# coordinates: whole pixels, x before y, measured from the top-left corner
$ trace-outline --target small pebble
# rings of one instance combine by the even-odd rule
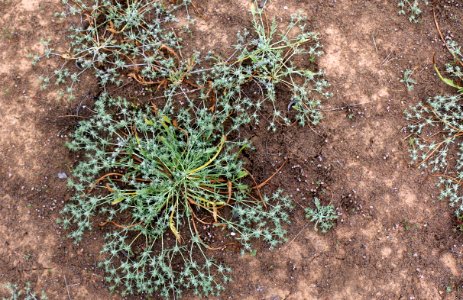
[[[58,174],[58,178],[61,179],[66,179],[67,178],[67,174],[64,172],[59,172]]]

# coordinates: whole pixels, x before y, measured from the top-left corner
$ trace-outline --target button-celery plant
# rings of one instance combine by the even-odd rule
[[[234,104],[246,103],[250,107],[249,114],[254,121],[259,123],[259,114],[264,107],[266,103],[270,103],[273,111],[268,128],[274,131],[279,123],[288,125],[292,122],[289,116],[291,111],[295,111],[295,118],[301,126],[309,123],[318,124],[321,119],[320,105],[322,99],[332,96],[326,89],[330,84],[324,79],[323,72],[315,65],[316,60],[322,53],[320,42],[317,34],[308,30],[305,17],[298,15],[294,15],[285,30],[278,32],[276,19],[272,21],[270,26],[266,26],[262,10],[252,10],[254,34],[251,34],[246,30],[238,35],[238,41],[234,55],[226,60],[219,57],[212,56],[213,65],[212,72],[212,85],[216,93],[224,96],[222,100]],[[286,103],[282,101],[281,93],[289,92],[290,96]]]
[[[64,63],[55,71],[53,77],[42,77],[42,88],[47,87],[49,83],[63,84],[67,85],[63,92],[72,99],[75,86],[84,72],[92,70],[101,85],[114,84],[120,85],[123,81],[123,75],[144,84],[164,83],[181,64],[177,53],[180,40],[172,29],[166,29],[165,25],[176,21],[174,12],[181,7],[187,7],[191,0],[177,1],[181,4],[167,6],[161,1],[134,0],[126,1],[98,0],[61,0],[67,9],[58,15],[63,18],[75,16],[80,16],[80,21],[70,26],[70,38],[69,50],[63,53],[51,48],[49,42],[43,42],[44,54],[32,56],[35,63],[44,57],[59,57],[64,59]]]
[[[460,219],[463,215],[463,195],[461,187],[463,178],[463,109],[462,105],[463,79],[462,66],[463,57],[457,43],[453,41],[447,41],[447,46],[454,58],[454,62],[446,64],[446,71],[448,78],[440,72],[435,64],[434,68],[439,78],[446,84],[454,88],[456,92],[452,95],[438,95],[419,103],[405,113],[407,120],[411,121],[408,126],[411,136],[409,140],[411,159],[421,167],[429,168],[431,172],[437,173],[440,178],[439,184],[441,188],[440,199],[449,199],[451,206],[455,208],[456,214]]]
[[[305,18],[295,15],[285,30],[280,34],[275,20],[267,27],[261,10],[252,11],[254,34],[241,34],[234,54],[227,60],[211,54],[203,62],[198,52],[186,59],[180,54],[181,41],[172,29],[165,26],[175,20],[174,12],[182,6],[188,10],[189,0],[182,0],[173,5],[163,1],[134,0],[126,1],[96,0],[64,2],[69,9],[61,17],[71,15],[80,16],[80,22],[71,27],[70,50],[60,54],[45,43],[45,57],[61,57],[66,62],[56,70],[53,78],[42,78],[44,86],[52,82],[66,86],[65,90],[71,97],[81,75],[87,71],[93,71],[101,87],[124,84],[141,84],[154,106],[135,106],[132,102],[105,94],[95,102],[92,116],[80,122],[68,145],[71,150],[78,152],[80,161],[75,167],[69,183],[75,194],[65,206],[60,221],[64,227],[72,229],[70,236],[78,243],[86,232],[99,225],[107,230],[103,251],[105,259],[102,264],[107,274],[106,279],[114,289],[122,289],[124,294],[159,294],[165,298],[181,295],[187,288],[199,295],[217,295],[230,279],[230,268],[213,259],[214,250],[221,249],[229,242],[244,252],[252,251],[252,239],[263,239],[272,249],[285,239],[284,223],[289,223],[288,211],[291,207],[291,200],[279,191],[270,196],[261,195],[258,188],[249,186],[248,174],[239,155],[250,144],[236,139],[243,125],[259,122],[266,107],[270,107],[269,129],[275,130],[278,124],[316,124],[321,120],[320,101],[330,95],[326,90],[328,84],[315,62],[322,53],[317,34],[306,29]],[[212,230],[219,238],[211,243],[206,230]],[[289,99],[280,99],[282,94],[289,94]]]
[[[322,205],[319,199],[315,197],[313,201],[315,205],[315,208],[311,208],[309,207],[305,209],[306,214],[306,218],[313,222],[315,230],[320,229],[323,234],[327,232],[334,227],[335,223],[338,218],[338,215],[333,205]]]
[[[158,293],[163,297],[178,296],[186,289],[192,289],[195,294],[204,295],[217,294],[224,289],[223,284],[230,280],[228,267],[212,259],[214,251],[224,246],[220,241],[210,244],[205,241],[204,225],[211,225],[223,240],[240,244],[244,252],[252,251],[251,240],[261,239],[267,242],[271,248],[284,241],[285,231],[282,224],[290,222],[287,211],[291,208],[291,200],[278,192],[269,197],[254,195],[250,186],[242,180],[249,175],[239,157],[243,148],[249,146],[244,142],[232,141],[228,139],[229,132],[222,126],[228,116],[222,113],[212,113],[207,109],[180,109],[175,116],[170,115],[169,109],[156,111],[152,108],[137,108],[124,99],[114,99],[104,94],[95,104],[95,113],[91,118],[81,121],[69,144],[70,149],[81,153],[82,161],[75,167],[69,184],[75,191],[75,195],[65,206],[61,222],[65,228],[72,227],[71,237],[79,241],[86,230],[92,230],[96,219],[103,221],[99,225],[109,229],[103,251],[106,257],[102,264],[107,273],[106,279],[114,288],[122,287],[124,294],[141,293],[151,294]]]
[[[398,0],[399,14],[400,15],[408,15],[408,18],[411,23],[418,23],[420,19],[420,17],[422,13],[422,8],[420,8],[420,3],[426,5],[430,4],[428,0]]]
[[[26,284],[22,287],[21,287],[16,284],[12,284],[12,283],[5,285],[6,289],[9,291],[10,295],[6,298],[1,298],[4,300],[17,300],[21,299],[28,300],[48,300],[47,294],[42,289],[40,296],[36,294],[33,290],[31,285],[30,282],[26,282]]]
[[[70,47],[68,52],[60,53],[52,48],[49,42],[44,42],[44,55],[34,57],[35,63],[43,57],[59,57],[65,60],[64,64],[55,71],[53,77],[42,77],[43,89],[51,83],[64,84],[66,93],[72,98],[75,87],[84,71],[93,71],[103,87],[112,84],[120,85],[127,77],[152,91],[162,92],[168,102],[175,95],[187,95],[197,90],[213,110],[216,106],[246,108],[242,117],[260,123],[262,113],[268,104],[271,112],[267,127],[274,131],[279,124],[289,125],[295,120],[301,125],[319,123],[322,116],[320,110],[321,101],[331,95],[326,89],[329,85],[315,61],[322,53],[318,35],[307,28],[306,19],[300,15],[293,16],[287,27],[280,32],[276,20],[266,23],[261,9],[252,9],[253,32],[245,30],[239,35],[235,53],[226,60],[214,54],[208,55],[202,67],[199,53],[185,59],[181,54],[181,41],[172,29],[167,29],[165,25],[176,20],[174,13],[180,7],[188,8],[189,0],[182,0],[178,5],[166,6],[159,1],[136,0],[130,1],[88,0],[77,0],[70,3],[64,1],[69,8],[63,16],[80,15],[81,21],[70,28]],[[231,117],[238,116],[236,111]]]

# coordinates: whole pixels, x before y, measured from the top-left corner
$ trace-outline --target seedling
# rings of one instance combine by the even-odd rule
[[[335,223],[338,218],[335,208],[331,205],[327,205],[325,206],[321,204],[319,199],[315,197],[313,200],[315,207],[314,209],[310,207],[306,208],[306,217],[312,222],[314,222],[314,227],[316,231],[320,229],[323,234],[327,232],[334,227]]]
[[[408,18],[411,23],[418,23],[420,19],[421,13],[422,15],[422,10],[420,7],[420,3],[425,5],[429,4],[428,0],[399,0],[398,3],[399,11],[399,15],[408,15]]]
[[[413,73],[413,71],[409,69],[407,69],[403,71],[403,79],[400,80],[400,82],[404,83],[406,86],[408,91],[413,91],[414,87],[414,86],[417,82],[411,77]]]
[[[28,300],[48,300],[47,294],[43,291],[42,291],[40,296],[37,295],[32,289],[30,282],[27,282],[24,287],[19,288],[19,286],[15,284],[11,284],[11,283],[4,286],[8,289],[9,293],[10,291],[10,296],[6,298],[1,298],[4,300],[17,300],[21,299]]]
[[[452,293],[453,291],[453,284],[448,284],[446,287],[446,293]]]

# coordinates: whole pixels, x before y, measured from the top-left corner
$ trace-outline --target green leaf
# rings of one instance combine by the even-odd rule
[[[148,125],[153,126],[154,124],[155,123],[151,120],[145,118],[145,124]]]
[[[126,198],[124,197],[120,197],[116,198],[113,202],[110,203],[113,205],[115,205],[121,202]]]
[[[439,70],[435,64],[434,63],[434,68],[438,76],[441,80],[442,81],[446,84],[457,89],[458,89],[459,92],[463,91],[463,87],[461,87],[458,85],[452,80],[448,78],[443,77],[439,71]]]
[[[242,170],[238,172],[238,175],[236,179],[241,179],[249,175],[249,174],[246,170]]]

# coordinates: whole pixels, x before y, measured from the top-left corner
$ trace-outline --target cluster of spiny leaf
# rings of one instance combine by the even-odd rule
[[[409,69],[407,69],[403,71],[403,79],[400,80],[400,82],[404,83],[406,86],[408,91],[413,91],[414,87],[417,83],[412,77],[413,73],[413,70]]]
[[[333,205],[322,205],[319,198],[314,198],[313,201],[315,205],[315,208],[311,208],[309,207],[305,209],[306,214],[306,218],[313,222],[316,230],[320,229],[323,234],[327,232],[334,227],[335,223],[338,218],[338,215]]]
[[[420,19],[421,13],[422,15],[422,10],[420,7],[420,2],[425,5],[426,5],[430,4],[428,0],[398,0],[399,14],[402,15],[408,15],[408,18],[410,22],[414,23],[418,23]]]
[[[446,70],[450,78],[445,78],[435,65],[435,69],[440,79],[448,85],[456,89],[455,95],[438,95],[416,105],[406,112],[406,117],[411,123],[407,126],[412,135],[410,139],[410,152],[412,160],[424,168],[428,168],[432,172],[440,174],[439,185],[441,189],[440,199],[449,199],[451,206],[455,208],[457,217],[463,216],[463,196],[461,185],[463,178],[463,116],[462,85],[463,77],[461,71],[463,57],[460,52],[458,45],[454,42],[449,42],[448,46],[454,58],[453,62],[446,65]]]
[[[4,300],[21,300],[19,299],[28,300],[47,300],[48,298],[45,292],[43,291],[42,291],[40,296],[37,295],[33,290],[30,283],[28,283],[30,282],[26,283],[24,287],[21,288],[17,286],[19,285],[13,284],[8,284],[5,286],[8,290],[10,294],[10,296],[6,298],[1,298]]]
[[[253,23],[254,33],[251,38],[247,30],[238,34],[238,44],[234,46],[236,50],[232,56],[225,60],[213,56],[209,59],[213,62],[212,73],[212,87],[217,94],[224,94],[222,101],[229,102],[233,105],[243,103],[252,105],[249,110],[250,118],[258,124],[259,120],[258,113],[264,107],[266,103],[270,103],[272,108],[272,116],[269,122],[268,129],[275,130],[278,124],[290,125],[291,121],[289,117],[291,111],[295,111],[295,119],[302,126],[308,123],[318,124],[321,119],[321,114],[319,108],[322,99],[332,96],[326,89],[329,85],[323,77],[323,72],[315,67],[316,58],[322,55],[321,46],[316,33],[307,30],[305,18],[299,15],[292,16],[291,20],[286,29],[281,33],[277,33],[277,24],[274,19],[269,28],[265,25],[262,13],[258,11],[253,11]],[[245,86],[251,86],[259,96],[246,94]],[[280,93],[288,92],[291,96],[286,103],[282,102]],[[307,66],[300,66],[295,63],[299,58]]]
[[[222,239],[241,244],[244,252],[252,251],[251,240],[256,239],[265,240],[272,249],[285,239],[284,223],[289,223],[288,210],[292,207],[291,200],[278,192],[269,197],[253,198],[251,187],[242,180],[248,175],[239,156],[242,150],[249,145],[245,142],[227,140],[229,133],[219,125],[226,121],[227,115],[221,112],[212,113],[206,108],[201,109],[190,107],[180,108],[174,115],[170,107],[155,112],[152,107],[140,108],[123,99],[114,99],[104,94],[95,104],[93,117],[80,122],[68,146],[72,151],[81,151],[82,161],[75,167],[69,185],[76,191],[75,195],[62,211],[63,217],[60,221],[65,228],[72,228],[71,237],[79,241],[86,230],[91,230],[96,216],[105,217],[104,222],[99,226],[111,226],[111,232],[107,234],[103,251],[106,257],[102,264],[107,274],[106,280],[115,288],[122,287],[124,294],[141,293],[151,294],[158,293],[163,297],[180,296],[183,290],[192,289],[198,295],[216,295],[225,288],[223,284],[230,280],[228,267],[211,259],[211,250],[223,244],[211,245],[204,240],[204,224],[210,224],[222,235]]]
[[[42,77],[42,88],[46,88],[50,83],[63,84],[68,85],[64,91],[72,100],[75,86],[83,73],[90,70],[98,78],[100,85],[114,84],[118,85],[122,84],[122,76],[128,76],[143,84],[156,82],[161,84],[165,78],[169,77],[179,67],[178,62],[179,58],[176,53],[180,47],[180,40],[173,31],[165,28],[166,24],[177,21],[173,13],[180,7],[187,7],[191,0],[182,0],[180,4],[167,6],[161,1],[143,1],[139,0],[123,1],[103,0],[99,1],[71,0],[62,0],[68,8],[58,16],[65,18],[72,16],[80,16],[80,22],[70,26],[70,51],[65,53],[60,53],[51,48],[48,41],[43,42],[44,52],[42,56],[37,55],[33,57],[34,64],[42,58],[59,57],[64,58],[64,63],[55,71],[53,77]]]
[[[446,71],[450,78],[446,80],[445,77],[443,81],[455,88],[461,93],[463,92],[462,84],[463,76],[463,64],[461,63],[463,58],[463,54],[460,45],[455,41],[451,39],[447,39],[446,44],[453,57],[455,62],[446,64]],[[459,81],[457,83],[453,82],[453,80]]]

